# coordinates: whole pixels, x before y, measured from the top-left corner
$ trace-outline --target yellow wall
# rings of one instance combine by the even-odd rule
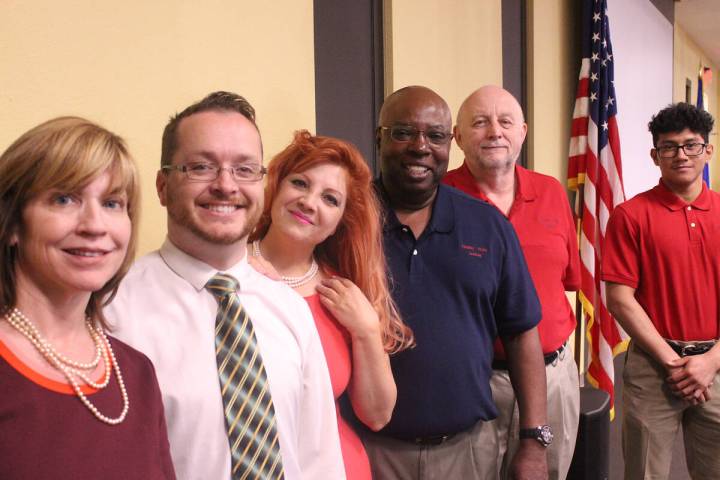
[[[454,115],[465,97],[475,89],[486,84],[502,84],[502,56],[501,1],[470,2],[459,0],[440,2],[432,0],[386,0],[385,42],[386,46],[386,94],[404,86],[418,84],[431,87],[447,100]],[[528,148],[530,167],[563,180],[566,171],[568,140],[576,79],[578,74],[573,46],[574,5],[572,0],[529,0],[527,5],[528,21],[528,105],[527,119],[529,126]],[[450,163],[452,168],[462,163],[462,154],[454,144]]]
[[[574,29],[575,16],[573,0],[527,0],[527,72],[528,106],[526,114],[528,126],[528,136],[526,142],[529,169],[556,177],[564,186],[567,173],[567,160],[572,112],[579,71],[578,53],[574,48]],[[580,370],[584,372],[584,341],[579,351],[574,354]],[[574,310],[576,304],[576,293],[566,292],[567,297]],[[568,342],[575,352],[575,338],[573,334]]]
[[[408,85],[423,85],[433,89],[448,102],[454,119],[460,104],[472,91],[485,84],[502,84],[502,59],[501,0],[468,1],[458,0],[437,1],[433,0],[385,0],[385,37],[386,71],[385,82],[386,94]],[[463,154],[454,143],[451,154],[450,169],[462,164]]]
[[[565,184],[570,128],[574,98],[579,70],[576,53],[573,49],[574,41],[574,13],[573,0],[529,0],[527,4],[528,32],[528,103],[527,122],[529,127],[527,145],[529,167],[533,170],[553,176]]]
[[[140,253],[156,248],[165,236],[165,211],[159,206],[154,187],[155,173],[159,165],[160,141],[162,130],[169,116],[213,90],[226,89],[245,95],[258,111],[258,122],[264,138],[266,159],[290,142],[292,131],[301,128],[315,129],[314,66],[312,0],[279,0],[272,2],[209,0],[202,2],[171,0],[150,1],[98,2],[90,0],[3,2],[0,13],[0,152],[26,130],[51,117],[68,114],[80,115],[96,121],[126,138],[140,167],[143,183],[143,204],[140,237]]]
[[[716,120],[715,131],[710,135],[710,140],[716,147],[720,147],[717,136],[720,108],[720,72],[717,65],[713,64],[697,45],[691,40],[687,34],[679,25],[674,24],[674,49],[673,102],[685,101],[685,91],[686,79],[691,80],[691,103],[695,104],[697,100],[698,74],[701,65],[711,68],[715,77],[709,88],[704,86],[704,92],[708,94],[708,104],[704,106]],[[711,182],[714,189],[720,188],[720,162],[717,151],[711,161],[710,168]]]

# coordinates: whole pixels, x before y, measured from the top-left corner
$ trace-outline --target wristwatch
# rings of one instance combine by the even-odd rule
[[[542,425],[537,427],[521,429],[519,431],[519,439],[534,439],[539,442],[542,446],[547,447],[552,444],[553,438],[552,428],[548,425]]]

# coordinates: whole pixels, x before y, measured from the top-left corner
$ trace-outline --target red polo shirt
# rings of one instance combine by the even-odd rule
[[[517,187],[513,204],[507,216],[514,228],[518,237],[542,307],[542,319],[538,327],[543,352],[547,354],[557,349],[565,342],[576,326],[575,316],[565,294],[565,290],[576,291],[580,285],[579,257],[575,227],[567,196],[562,186],[555,178],[534,172],[516,165],[515,174]],[[447,173],[442,182],[492,204],[484,192],[480,190],[467,166],[465,162],[461,167]],[[496,357],[504,358],[499,342],[496,342]]]
[[[615,209],[607,225],[602,264],[602,280],[636,288],[635,297],[649,316],[658,332],[664,338],[684,341],[713,339],[718,337],[720,281],[720,194],[710,191],[704,184],[701,194],[692,203],[686,203],[661,182],[657,186],[632,198]]]

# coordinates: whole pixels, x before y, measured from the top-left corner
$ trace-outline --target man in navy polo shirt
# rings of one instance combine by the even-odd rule
[[[497,415],[490,388],[494,340],[499,334],[503,341],[520,409],[520,422],[522,428],[537,428],[537,438],[523,440],[510,468],[516,478],[547,479],[546,448],[552,438],[546,423],[546,398],[544,364],[536,327],[541,317],[539,302],[513,227],[494,207],[439,183],[447,169],[451,137],[451,114],[445,101],[430,89],[418,86],[402,88],[387,98],[381,110],[377,138],[381,160],[381,176],[375,185],[385,208],[384,245],[391,276],[393,296],[405,321],[413,328],[418,347],[390,358],[398,390],[397,404],[391,422],[378,434],[367,433],[366,444],[375,479],[490,479],[496,477],[497,445],[490,423]]]

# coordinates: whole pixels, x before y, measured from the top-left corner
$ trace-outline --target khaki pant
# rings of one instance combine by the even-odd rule
[[[623,407],[623,447],[626,479],[668,479],[674,442],[679,429],[682,424],[687,464],[692,479],[720,479],[720,383],[717,374],[711,392],[712,399],[708,402],[694,406],[674,396],[670,391],[665,381],[667,371],[651,357],[631,342],[627,355],[623,374],[624,388],[622,397]]]
[[[492,422],[481,422],[468,431],[454,435],[442,444],[425,446],[365,432],[363,438],[370,461],[374,480],[494,480],[496,475],[497,446]]]
[[[569,470],[573,455],[577,436],[579,417],[579,379],[577,367],[571,351],[566,348],[555,363],[546,366],[548,423],[553,429],[554,439],[547,452],[549,480],[564,480]],[[507,480],[510,463],[519,446],[519,410],[507,370],[494,370],[491,380],[494,401],[498,409],[498,417],[494,423],[497,433],[499,449],[497,453],[499,460],[499,477]]]

